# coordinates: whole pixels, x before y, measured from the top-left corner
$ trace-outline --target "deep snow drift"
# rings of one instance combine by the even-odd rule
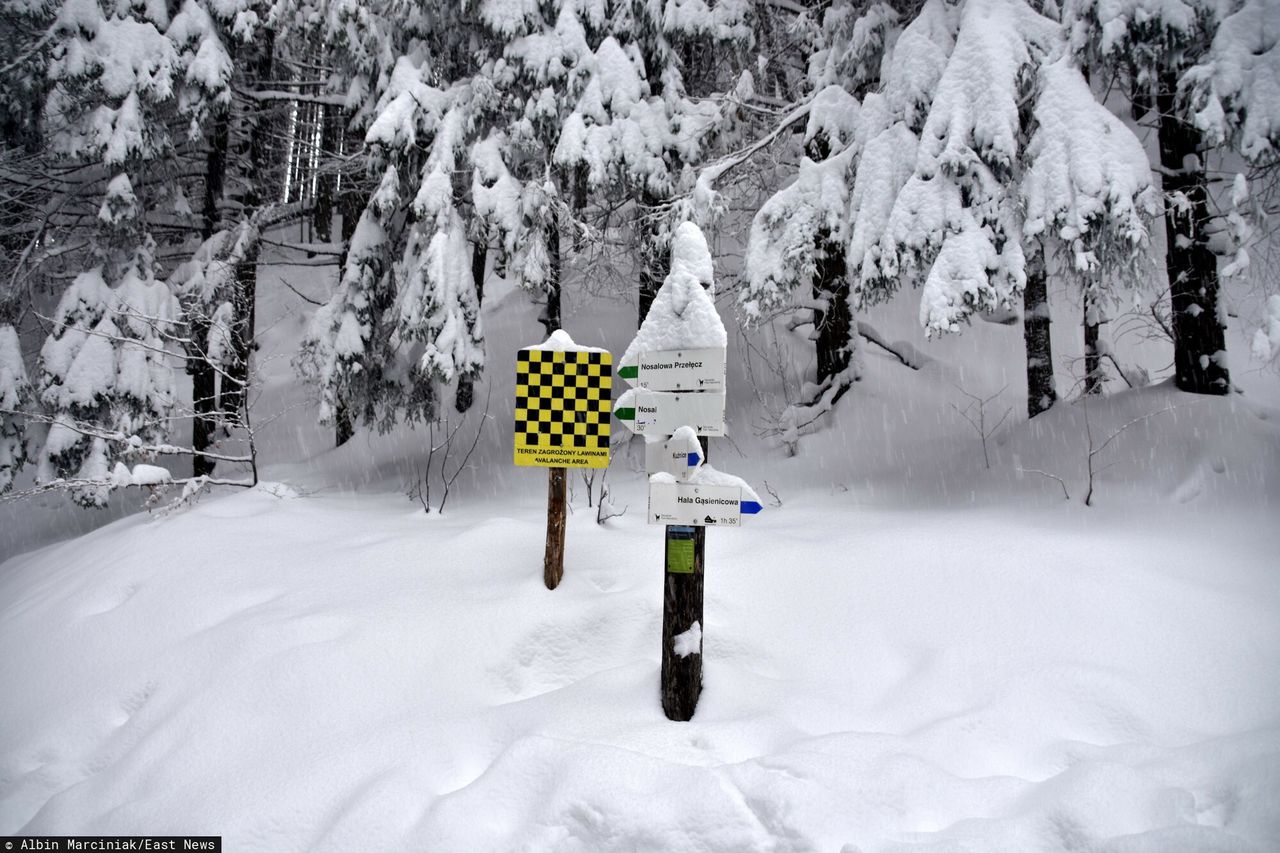
[[[1213,400],[1184,396],[1164,384],[1079,405],[1062,405],[1028,425],[1018,416],[1020,328],[983,324],[935,345],[910,338],[931,359],[917,372],[868,345],[865,376],[792,457],[760,435],[762,404],[780,401],[781,387],[730,333],[729,438],[713,442],[710,461],[745,477],[765,499],[766,512],[709,536],[703,698],[692,723],[668,723],[659,706],[662,532],[643,523],[643,449],[638,438],[618,453],[608,479],[620,517],[598,526],[576,481],[563,585],[550,593],[540,583],[546,477],[509,465],[514,350],[544,338],[523,295],[491,288],[486,306],[493,416],[442,517],[404,498],[424,434],[358,435],[335,451],[287,362],[308,317],[288,291],[264,287],[263,401],[286,413],[263,434],[266,483],[163,517],[138,514],[0,565],[0,832],[222,834],[228,850],[699,850],[1266,851],[1280,848],[1280,421],[1274,375],[1243,374],[1249,394]],[[579,344],[626,345],[630,307],[570,302],[567,328]],[[1016,412],[988,441],[989,469],[978,436],[952,408],[1007,387],[991,408]],[[871,318],[888,339],[913,336],[912,306],[894,304]],[[1095,507],[1084,508],[1089,427],[1099,452]],[[57,506],[9,515],[38,528]]]

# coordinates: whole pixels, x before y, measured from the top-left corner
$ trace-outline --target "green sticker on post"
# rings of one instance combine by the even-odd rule
[[[666,544],[666,570],[670,573],[694,574],[694,543],[692,539],[667,539]]]

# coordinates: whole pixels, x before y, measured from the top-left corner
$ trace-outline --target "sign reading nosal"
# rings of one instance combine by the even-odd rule
[[[621,399],[614,413],[620,420],[629,421],[633,432],[648,436],[669,436],[682,426],[691,426],[698,435],[725,436],[725,395],[724,391],[691,393],[638,389]]]

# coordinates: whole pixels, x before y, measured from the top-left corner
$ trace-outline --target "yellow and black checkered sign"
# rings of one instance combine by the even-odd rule
[[[611,417],[612,355],[604,351],[561,351],[530,348],[518,351],[516,381],[514,462],[521,466],[603,468],[608,466]]]

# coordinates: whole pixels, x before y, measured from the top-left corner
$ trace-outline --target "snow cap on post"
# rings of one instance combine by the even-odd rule
[[[697,469],[683,481],[689,485],[701,486],[735,487],[741,489],[741,500],[745,502],[762,503],[758,494],[742,477],[721,471],[704,462]],[[649,476],[649,483],[654,484],[672,484],[678,482],[675,476],[667,472],[658,472]]]
[[[712,260],[704,236],[696,225],[687,221],[677,228],[671,244],[671,269],[635,337],[618,363],[619,367],[637,365],[640,354],[681,349],[722,348],[727,346],[727,334],[710,293],[704,286],[713,284]]]
[[[568,352],[605,352],[603,348],[576,344],[568,333],[561,329],[557,329],[541,344],[525,348],[547,351]]]
[[[699,227],[693,223],[686,221],[676,229],[671,242],[671,255],[670,274],[685,273],[693,276],[705,287],[712,288],[714,272],[711,255],[705,238]]]

